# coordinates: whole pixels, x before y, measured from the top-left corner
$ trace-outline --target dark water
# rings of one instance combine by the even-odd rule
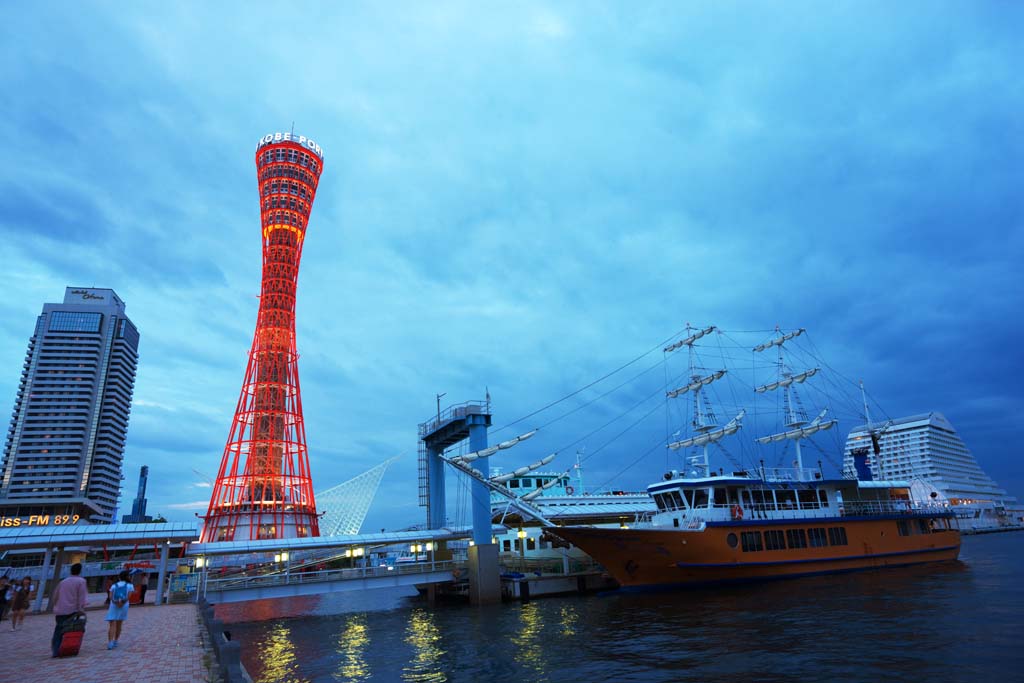
[[[965,538],[959,562],[702,590],[654,593],[620,593],[540,599],[526,605],[508,604],[482,608],[463,606],[431,606],[394,590],[224,606],[217,609],[242,645],[243,663],[257,682],[310,681],[551,681],[977,681],[981,683],[1024,681],[1024,531]]]

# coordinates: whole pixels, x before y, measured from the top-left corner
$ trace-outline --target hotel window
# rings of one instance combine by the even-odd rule
[[[790,549],[798,548],[807,548],[807,540],[805,532],[803,529],[786,529],[787,544]]]
[[[762,543],[761,533],[757,531],[752,532],[742,532],[741,536],[742,550],[744,552],[752,552],[761,551],[765,548]]]
[[[808,530],[808,535],[811,547],[824,547],[828,546],[826,532],[825,528],[812,528]]]
[[[99,332],[102,318],[102,313],[91,313],[60,311],[54,311],[50,316],[48,331]]]
[[[770,530],[764,532],[765,549],[770,551],[775,550],[783,550],[786,548],[785,541],[784,532],[780,530]]]

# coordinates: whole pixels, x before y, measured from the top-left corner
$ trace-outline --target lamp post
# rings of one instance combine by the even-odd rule
[[[516,533],[519,540],[519,545],[521,564],[521,569],[525,574],[525,545],[528,534],[521,526]]]

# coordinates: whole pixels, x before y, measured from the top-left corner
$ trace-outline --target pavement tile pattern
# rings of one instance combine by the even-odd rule
[[[204,646],[197,610],[193,604],[155,606],[131,606],[117,649],[107,650],[107,624],[104,620],[103,595],[90,595],[87,625],[80,654],[75,657],[51,659],[50,642],[55,620],[52,614],[28,614],[17,631],[12,631],[9,616],[0,621],[0,680],[4,683],[128,683],[197,683],[217,680],[204,662],[211,663],[215,672],[214,656]]]

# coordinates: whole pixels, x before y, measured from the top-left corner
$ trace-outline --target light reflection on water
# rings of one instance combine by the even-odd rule
[[[547,668],[542,638],[544,626],[544,622],[537,602],[532,602],[521,606],[519,617],[520,624],[517,632],[513,633],[510,639],[513,647],[514,658],[523,668],[532,673],[528,680],[540,682],[547,681]]]
[[[257,683],[474,682],[636,681],[666,683],[715,680],[802,681],[834,680],[903,682],[981,680],[1012,680],[1005,673],[1024,670],[1020,645],[1020,614],[1024,606],[1024,532],[965,538],[960,562],[680,592],[576,595],[486,607],[427,605],[401,592],[384,590],[350,595],[324,596],[305,617],[294,616],[299,604],[281,600],[250,604],[252,616],[279,612],[264,622],[247,619],[246,607],[224,605],[232,633],[241,644],[243,662]]]
[[[365,658],[366,651],[370,644],[369,631],[366,621],[368,616],[363,613],[349,616],[343,625],[338,640],[337,652],[340,658],[337,676],[340,680],[355,682],[367,680],[371,677],[371,670]]]
[[[422,683],[443,683],[448,680],[442,668],[442,661],[445,651],[440,645],[441,637],[434,614],[421,608],[412,610],[404,641],[413,647],[413,658],[402,670],[402,680]]]
[[[307,680],[298,675],[297,670],[295,648],[291,638],[291,630],[285,622],[277,622],[268,633],[259,656],[263,664],[263,677],[268,680],[276,681],[303,682]]]

